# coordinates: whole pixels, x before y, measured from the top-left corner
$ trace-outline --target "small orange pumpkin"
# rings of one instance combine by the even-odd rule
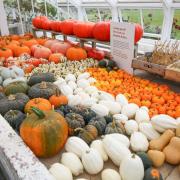
[[[54,62],[56,64],[61,62],[61,58],[63,57],[63,54],[59,53],[54,53],[49,56],[49,60],[50,62]]]
[[[30,46],[37,45],[38,45],[38,42],[34,39],[28,39],[24,41],[23,44],[24,45],[30,48],[32,47]]]
[[[72,60],[70,61],[78,60],[79,61],[87,58],[87,54],[85,50],[82,48],[76,47],[72,47],[68,49],[66,53],[67,59]]]
[[[4,57],[5,59],[9,57],[13,56],[13,53],[11,49],[5,48],[0,48],[0,57]]]
[[[14,54],[17,58],[18,57],[22,54],[26,53],[30,55],[31,53],[31,51],[27,46],[21,45],[20,46],[16,46],[15,51],[14,49]]]

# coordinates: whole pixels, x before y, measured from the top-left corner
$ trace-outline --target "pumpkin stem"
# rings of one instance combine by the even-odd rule
[[[45,116],[44,112],[41,110],[35,107],[31,107],[31,110],[40,118],[38,119],[43,119]]]
[[[60,95],[59,89],[57,87],[56,89],[56,96],[59,97]]]
[[[135,154],[132,154],[131,158],[132,156],[133,160],[135,158]]]
[[[41,81],[40,88],[42,89],[46,89],[47,87],[47,85],[45,81],[43,81],[42,83]]]
[[[112,123],[112,127],[114,130],[115,126],[115,120],[113,118]]]
[[[82,128],[77,128],[73,130],[75,131],[74,132],[80,131],[84,131],[84,129]]]

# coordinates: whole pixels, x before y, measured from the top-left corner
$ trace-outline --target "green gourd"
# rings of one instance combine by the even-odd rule
[[[148,156],[147,153],[143,152],[138,152],[137,154],[141,159],[143,163],[144,167],[144,171],[145,170],[149,168],[152,167],[153,164],[151,160]]]
[[[149,168],[145,171],[144,178],[143,180],[163,180],[162,176],[158,169],[152,168],[153,167]]]

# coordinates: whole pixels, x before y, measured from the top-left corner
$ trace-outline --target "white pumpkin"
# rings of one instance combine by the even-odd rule
[[[9,78],[4,80],[3,83],[3,87],[5,87],[12,83],[17,82],[26,82],[27,81],[26,78],[22,77],[19,77],[15,78]]]
[[[117,102],[108,100],[102,100],[98,102],[100,103],[98,104],[101,104],[107,107],[108,108],[110,113],[112,114],[116,114],[120,113],[121,109],[121,105]]]
[[[78,156],[75,154],[71,152],[65,152],[64,154],[63,152],[61,159],[61,163],[65,166],[69,168],[74,176],[77,176],[83,173],[83,166]]]
[[[136,121],[134,120],[130,120],[126,121],[124,126],[127,134],[130,135],[134,132],[138,131],[138,125]]]
[[[61,179],[66,180],[73,180],[72,174],[70,170],[65,166],[59,163],[55,163],[50,167],[49,171],[53,176],[56,180],[63,180]]]
[[[101,174],[101,179],[104,180],[121,180],[120,174],[118,172],[113,169],[104,169]]]
[[[82,140],[82,139],[78,137],[73,136],[69,138],[68,139],[65,145],[65,149],[67,152],[71,152],[76,154],[77,156],[81,158],[83,152],[90,149],[89,148],[89,147],[86,142]]]
[[[69,95],[68,98],[68,105],[74,107],[72,106],[80,105],[82,101],[82,100],[81,96],[77,95]]]
[[[141,106],[140,109],[144,110],[148,112],[149,112],[149,111],[148,107],[144,106]]]
[[[135,116],[136,112],[139,108],[136,104],[132,103],[125,105],[122,107],[121,113],[127,116],[129,120],[130,119],[133,119]]]
[[[88,94],[84,92],[80,92],[76,95],[78,95],[84,100],[88,98],[90,98],[89,94]]]
[[[123,144],[128,148],[129,148],[130,144],[130,142],[127,136],[126,136],[122,134],[116,133],[111,133],[113,134],[109,134],[105,136],[110,136],[111,137],[117,141]]]
[[[123,180],[143,180],[144,176],[144,167],[142,161],[137,155],[133,154],[132,155],[127,157],[123,159],[121,164],[120,165],[119,171],[121,176]]]
[[[88,93],[90,95],[93,93],[98,91],[98,89],[94,86],[89,86],[84,89],[86,93]]]
[[[115,101],[115,100],[114,96],[109,93],[103,91],[99,91],[99,98],[100,100],[104,100]]]
[[[118,94],[116,97],[116,101],[119,103],[120,103],[121,106],[127,105],[128,103],[128,101],[126,97],[122,94]]]
[[[131,153],[129,149],[122,143],[121,143],[118,141],[114,139],[112,138],[114,137],[109,136],[105,136],[102,141],[103,141],[103,145],[105,149],[106,152],[115,165],[119,166],[124,157],[132,155],[131,154]]]
[[[93,92],[91,95],[92,98],[95,98],[99,100],[100,93],[98,92]]]
[[[81,79],[77,81],[77,86],[83,89],[84,89],[89,86],[90,86],[90,83],[85,79]]]
[[[90,97],[92,98],[87,98],[81,101],[81,105],[88,107],[90,107],[97,103],[98,100],[94,98]]]
[[[78,80],[83,79],[88,79],[90,77],[90,73],[86,72],[81,74],[77,77]]]
[[[124,122],[128,121],[128,117],[126,115],[122,114],[114,114],[113,117],[113,119],[119,122],[120,123],[126,123]]]
[[[65,76],[65,80],[66,82],[71,81],[75,82],[76,80],[76,76],[75,78],[74,74],[69,74]]]
[[[156,129],[158,132],[163,133],[165,130],[170,129],[176,129],[177,127],[177,121],[173,118],[168,115],[162,114],[158,115],[156,115],[151,118],[151,122],[155,130]]]
[[[156,139],[160,137],[160,135],[153,127],[151,123],[150,123],[143,122],[139,124],[139,128],[140,132],[141,132],[146,136],[148,140],[151,140]]]
[[[73,94],[73,91],[70,86],[66,85],[62,85],[60,88],[61,93],[66,96]]]
[[[95,78],[91,77],[90,77],[87,79],[90,84],[95,83],[97,80]]]
[[[77,84],[73,81],[68,81],[67,85],[73,90],[75,90],[77,88]]]
[[[74,93],[75,95],[79,93],[80,92],[84,92],[82,88],[78,88],[74,89],[73,95]]]
[[[135,115],[135,119],[138,124],[142,122],[149,122],[150,120],[150,118],[148,112],[145,110],[140,108],[140,109],[137,110]]]
[[[132,133],[132,134],[130,138],[130,143],[131,147],[134,152],[146,152],[148,149],[149,143],[146,137],[143,133],[139,132],[136,132]]]
[[[103,143],[101,140],[95,140],[91,143],[90,147],[97,150],[100,154],[103,160],[103,161],[107,161],[108,160],[108,156],[104,148]]]
[[[96,149],[90,148],[90,149],[82,153],[82,162],[86,171],[90,174],[92,175],[97,174],[103,169],[103,167],[104,163],[102,158],[98,151]]]
[[[91,106],[91,110],[92,110],[98,115],[102,117],[103,116],[107,116],[109,114],[109,110],[106,106],[99,104],[94,104]]]
[[[55,86],[56,84],[60,89],[61,85],[66,85],[66,81],[61,77],[60,77],[54,82]]]

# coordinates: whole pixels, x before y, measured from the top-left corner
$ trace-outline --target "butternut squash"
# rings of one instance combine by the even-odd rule
[[[150,141],[149,145],[149,149],[154,150],[159,150],[159,151],[163,150],[166,145],[170,142],[171,138],[175,136],[175,133],[171,130],[167,130],[158,138]]]
[[[178,137],[173,137],[168,145],[168,146],[165,147],[163,151],[165,155],[166,162],[168,162],[170,164],[174,165],[178,165],[180,162],[180,138]]]
[[[179,137],[180,137],[180,122],[177,126],[176,131],[176,136]]]
[[[165,154],[163,152],[156,150],[149,150],[147,154],[148,154],[148,156],[151,160],[153,164],[153,166],[158,167],[162,166],[164,164],[165,160]]]

